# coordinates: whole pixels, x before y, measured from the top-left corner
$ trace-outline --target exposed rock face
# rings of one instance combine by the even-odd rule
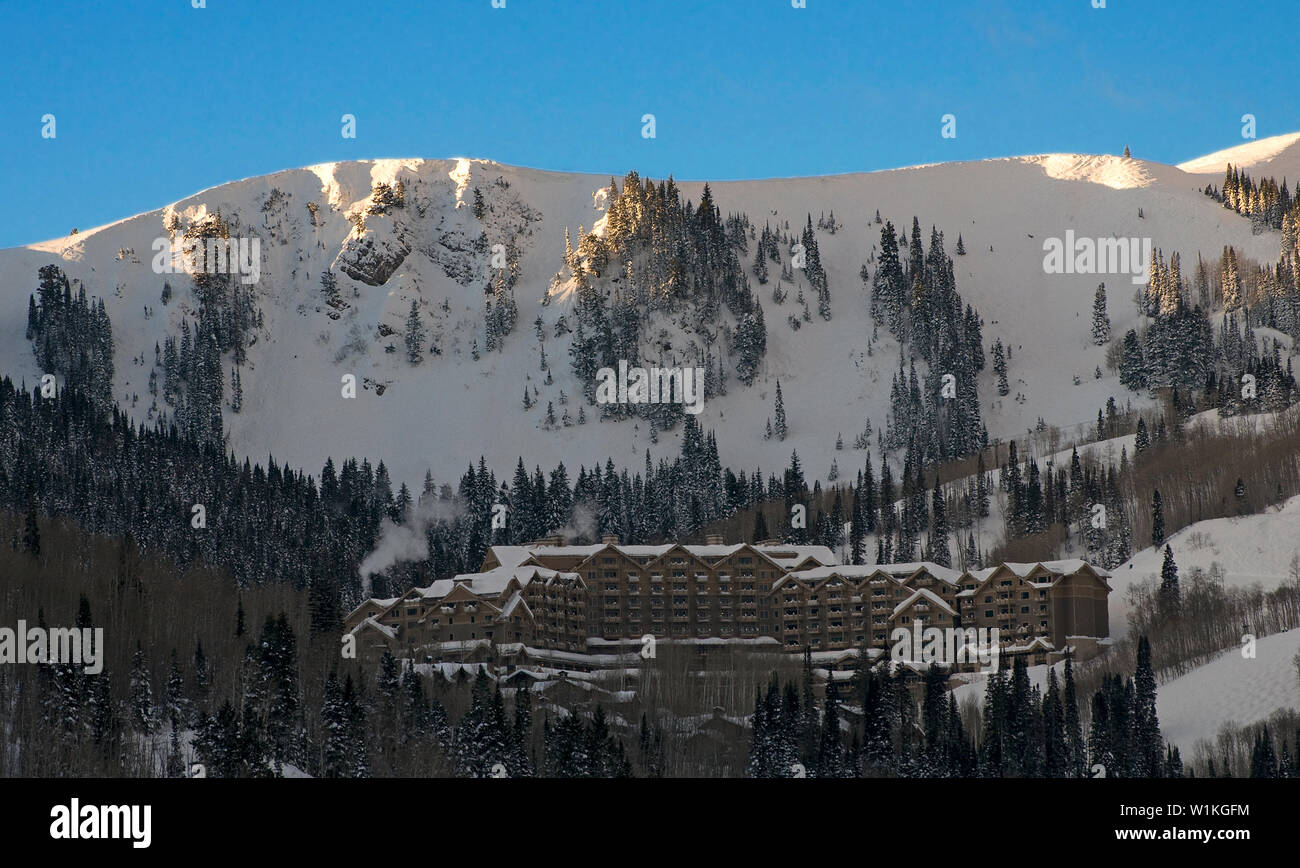
[[[411,251],[411,247],[399,237],[380,237],[369,234],[359,238],[349,238],[339,256],[339,268],[350,277],[371,286],[380,286],[386,283]]]

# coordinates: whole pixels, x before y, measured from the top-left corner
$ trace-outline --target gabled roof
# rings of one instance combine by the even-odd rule
[[[946,584],[956,586],[962,574],[958,571],[938,564],[934,562],[921,561],[914,562],[877,565],[880,569],[901,580],[905,581],[923,571],[927,573]]]
[[[490,548],[490,552],[495,558],[500,566],[510,568],[522,565],[530,561],[533,551],[531,546],[494,545]]]
[[[691,559],[709,567],[708,561],[704,560],[702,556],[695,553],[691,549],[696,547],[679,544],[672,544],[665,547],[664,551],[654,557],[654,559],[645,564],[645,568],[649,569],[665,563],[671,564],[667,559],[673,555],[679,553],[685,554]]]
[[[1109,572],[1080,559],[1063,559],[1029,563],[1007,562],[981,570],[971,571],[969,575],[982,583],[1000,569],[1006,569],[1021,578],[1027,578],[1036,572],[1046,571],[1056,576],[1073,574],[1084,567],[1103,579],[1110,576]]]
[[[817,565],[825,566],[836,564],[838,559],[829,547],[816,545],[780,544],[754,545],[755,550],[761,553],[779,567],[788,570],[804,569],[812,560]]]
[[[530,620],[534,617],[531,609],[524,600],[521,593],[516,590],[510,597],[501,609],[501,618],[508,618],[514,613],[516,609],[522,607],[523,612]]]
[[[398,601],[400,598],[394,597],[385,599],[375,598],[369,598],[363,601],[347,614],[345,620],[350,618],[369,606],[376,606],[378,611],[385,611]]]
[[[902,585],[923,571],[948,585],[956,587],[962,574],[957,571],[932,562],[913,562],[911,563],[863,565],[828,565],[790,572],[774,585],[774,588],[781,585],[788,576],[799,580],[806,585],[815,584],[833,576],[837,576],[851,580],[869,579],[877,575],[883,575]]]
[[[454,579],[439,580],[427,587],[414,589],[423,600],[440,600],[446,597],[457,587],[464,586],[475,596],[482,598],[498,597],[510,590],[526,587],[532,581],[551,581],[558,577],[577,578],[577,573],[563,573],[543,567],[528,564],[514,567],[497,567],[484,572],[457,575]]]
[[[372,617],[369,617],[360,622],[349,632],[354,636],[359,634],[363,631],[374,631],[379,633],[390,639],[396,638],[396,631],[388,627],[381,624]]]
[[[457,582],[451,590],[440,599],[443,604],[458,602],[476,603],[481,601],[479,596],[477,595],[463,583]]]
[[[1030,651],[1037,647],[1041,647],[1047,650],[1055,650],[1053,643],[1042,637],[1036,637],[1023,645],[1009,645],[1001,647],[1001,651],[1009,653],[1016,652]]]
[[[896,606],[890,617],[896,617],[917,602],[923,600],[932,604],[942,611],[950,615],[956,615],[955,610],[940,597],[929,589],[920,588]]]
[[[767,559],[776,567],[789,570],[811,563],[815,565],[828,565],[836,563],[837,558],[829,547],[817,545],[777,544],[757,545],[738,543],[715,545],[703,545],[672,543],[653,545],[602,544],[556,546],[546,545],[514,546],[491,546],[491,556],[502,566],[520,566],[526,563],[539,563],[539,558],[554,557],[578,558],[584,562],[608,550],[639,560],[648,558],[647,567],[677,549],[700,560],[724,558],[735,554],[743,549],[747,549]]]

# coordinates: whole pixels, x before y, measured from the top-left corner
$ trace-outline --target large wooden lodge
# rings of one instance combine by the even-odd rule
[[[889,649],[894,628],[998,628],[1001,656],[1024,654],[1031,665],[1057,661],[1068,652],[1079,658],[1091,656],[1108,636],[1108,573],[1081,560],[1011,563],[963,573],[931,562],[842,566],[827,547],[773,543],[727,544],[712,536],[706,544],[621,545],[611,536],[598,545],[566,545],[556,537],[525,546],[492,546],[479,572],[441,580],[390,599],[367,599],[347,616],[345,625],[363,651],[389,650],[414,659],[453,659],[466,648],[496,647],[558,666],[591,670],[628,658],[646,636],[673,643],[758,645],[817,654],[863,648]]]

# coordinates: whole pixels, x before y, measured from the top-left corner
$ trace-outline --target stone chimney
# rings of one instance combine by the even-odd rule
[[[725,544],[723,536],[718,534],[707,534],[705,544],[711,546],[717,546]]]
[[[535,539],[530,545],[534,547],[560,547],[564,545],[565,541],[564,537],[560,533]]]
[[[615,546],[619,545],[619,538],[617,534],[604,534],[601,538],[602,544]]]

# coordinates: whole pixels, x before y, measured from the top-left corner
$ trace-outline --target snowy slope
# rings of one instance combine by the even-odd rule
[[[54,261],[106,302],[115,329],[117,396],[141,421],[148,418],[147,382],[154,349],[195,307],[187,277],[153,273],[151,245],[171,218],[187,222],[218,212],[260,238],[263,261],[255,298],[265,320],[243,370],[244,412],[225,414],[231,449],[259,460],[269,455],[316,473],[327,456],[364,455],[387,462],[395,479],[415,486],[428,468],[439,482],[453,482],[480,454],[507,474],[518,456],[547,469],[562,459],[571,469],[609,457],[639,468],[647,447],[655,457],[677,453],[675,435],[650,444],[645,427],[622,421],[542,431],[546,404],[565,392],[576,417],[579,388],[567,367],[567,339],[549,336],[568,301],[540,302],[562,262],[564,234],[600,220],[607,176],[550,173],[481,161],[409,159],[325,164],[224,184],[145,214],[64,238],[0,252],[0,372],[32,382],[39,373],[24,334],[27,299],[40,266]],[[838,433],[850,444],[866,419],[883,428],[897,348],[883,331],[873,358],[864,356],[872,325],[858,271],[880,242],[875,212],[910,232],[912,215],[943,230],[950,254],[960,233],[969,255],[955,259],[959,292],[983,315],[985,343],[1000,338],[1010,346],[1011,396],[998,399],[989,370],[980,383],[984,419],[992,436],[1021,435],[1041,417],[1063,426],[1088,423],[1110,395],[1141,404],[1112,377],[1092,378],[1105,353],[1089,341],[1090,310],[1096,284],[1106,280],[1114,331],[1119,334],[1136,323],[1129,276],[1045,275],[1043,239],[1073,230],[1078,237],[1152,237],[1155,247],[1180,250],[1185,263],[1233,244],[1246,256],[1270,262],[1279,251],[1276,234],[1251,235],[1249,220],[1230,213],[1198,192],[1207,179],[1176,167],[1111,156],[1057,154],[928,166],[865,174],[713,184],[714,197],[724,213],[745,212],[757,226],[786,220],[797,231],[807,216],[833,212],[843,229],[818,236],[835,318],[792,331],[785,322],[795,303],[773,304],[770,287],[753,282],[768,322],[768,355],[757,382],[709,402],[698,420],[718,432],[722,462],[735,468],[778,470],[797,448],[810,479],[825,478],[833,458],[848,475],[866,456],[833,448]],[[487,265],[466,250],[481,228],[469,205],[472,188],[480,188],[492,209],[483,227],[492,243],[512,241],[522,253],[518,324],[503,352],[471,357],[471,341],[483,346],[483,292]],[[401,333],[413,297],[442,352],[413,368],[406,362]],[[367,209],[373,183],[400,180],[408,190],[405,210],[369,217],[360,237],[348,218]],[[787,442],[761,438],[779,376],[791,425]],[[333,320],[319,290],[320,273],[334,267],[347,308]],[[532,323],[542,316],[555,384],[543,386]],[[352,402],[340,398],[340,377],[348,372],[386,388],[361,390]],[[540,403],[527,413],[520,402],[525,385],[539,389]],[[386,262],[367,274],[377,285],[347,276],[377,258]],[[1274,152],[1272,161],[1300,160],[1300,143]],[[164,280],[171,281],[177,297],[165,308],[158,302]],[[702,183],[685,182],[682,194],[698,202]],[[380,338],[380,323],[397,333]]]
[[[1280,180],[1284,176],[1294,179],[1300,170],[1300,155],[1295,147],[1300,141],[1300,133],[1290,133],[1252,141],[1179,164],[1177,168],[1191,174],[1206,174],[1218,176],[1213,182],[1219,185],[1229,163],[1239,169],[1245,169],[1256,178],[1272,175]]]
[[[1184,758],[1190,758],[1193,745],[1201,739],[1213,739],[1223,724],[1248,725],[1266,719],[1280,707],[1300,708],[1300,677],[1293,659],[1300,650],[1300,629],[1261,638],[1256,645],[1254,658],[1244,658],[1240,650],[1230,650],[1209,663],[1158,687],[1157,700],[1158,715],[1165,738],[1178,746]]]
[[[1247,587],[1257,583],[1269,591],[1291,580],[1291,560],[1300,556],[1300,497],[1293,497],[1279,507],[1270,507],[1265,513],[1233,518],[1221,518],[1199,522],[1182,529],[1166,540],[1182,575],[1194,567],[1208,570],[1216,563],[1223,569],[1225,587]],[[1149,579],[1158,579],[1163,561],[1163,546],[1146,548],[1112,571],[1110,605],[1111,630],[1114,637],[1124,636],[1127,626],[1127,595],[1129,587]]]
[[[1239,649],[1232,649],[1187,674],[1159,685],[1157,691],[1157,709],[1162,731],[1167,741],[1178,746],[1185,760],[1191,759],[1193,746],[1201,739],[1213,739],[1223,724],[1249,725],[1266,719],[1279,708],[1300,708],[1300,679],[1294,659],[1300,648],[1300,629],[1261,638],[1256,644],[1254,658],[1245,658]],[[968,682],[953,689],[959,704],[971,698],[982,704],[986,686],[984,676],[971,675]],[[1058,683],[1063,677],[1063,662],[1050,667],[1046,665],[1028,667],[1027,673],[1031,684],[1045,692],[1049,668],[1056,668]]]

